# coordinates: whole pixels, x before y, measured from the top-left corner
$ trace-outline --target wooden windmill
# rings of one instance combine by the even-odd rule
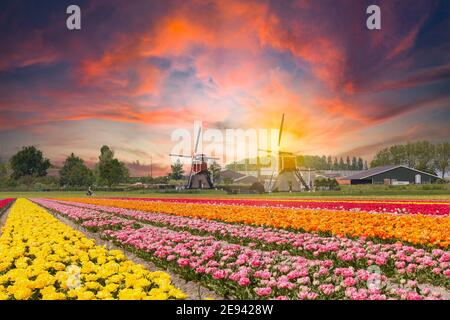
[[[297,166],[296,156],[294,153],[280,150],[285,115],[283,114],[282,116],[278,139],[278,151],[258,149],[261,151],[265,152],[270,156],[277,158],[277,166],[273,168],[272,174],[270,180],[266,189],[270,192],[277,190],[278,191],[300,191],[304,190],[309,191],[312,187],[311,170],[309,170],[308,184],[306,181],[301,170]]]
[[[214,187],[213,179],[211,174],[208,168],[208,160],[217,160],[220,158],[209,157],[204,154],[197,154],[201,131],[201,127],[199,127],[194,150],[191,155],[173,154],[168,154],[172,157],[191,158],[191,163],[188,181],[185,189],[209,189]]]

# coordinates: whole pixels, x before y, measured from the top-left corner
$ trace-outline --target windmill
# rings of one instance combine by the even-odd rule
[[[197,153],[200,137],[201,131],[201,127],[199,127],[196,140],[194,151],[191,155],[173,154],[168,154],[172,157],[187,158],[191,158],[191,163],[188,181],[185,189],[194,189],[213,188],[214,186],[212,176],[208,170],[208,160],[217,160],[220,158],[209,157],[204,154]]]
[[[274,167],[267,188],[269,192],[276,190],[281,191],[300,191],[304,190],[309,191],[312,189],[312,181],[311,170],[307,168],[308,174],[308,184],[302,174],[306,170],[301,170],[297,167],[296,156],[294,153],[280,150],[285,115],[282,114],[277,147],[278,145],[278,151],[259,149],[259,151],[265,152],[270,156],[278,158],[278,167]]]

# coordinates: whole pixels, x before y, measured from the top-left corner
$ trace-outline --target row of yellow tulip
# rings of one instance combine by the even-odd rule
[[[42,208],[25,199],[18,199],[11,209],[0,238],[0,299],[161,299],[182,299],[187,296],[180,290],[173,286],[169,275],[163,272],[150,272],[142,266],[127,260],[121,250],[108,250],[103,247],[96,246],[94,241],[87,238],[82,234],[60,222]]]
[[[289,228],[311,232],[329,232],[335,235],[359,237],[360,236],[384,239],[395,239],[414,244],[419,244],[447,248],[450,244],[450,216],[441,217],[422,215],[410,215],[378,214],[363,212],[295,209],[268,207],[258,207],[227,205],[216,205],[192,203],[159,202],[132,200],[71,198],[65,200],[151,212],[161,212],[174,215],[185,216],[236,223],[241,223],[270,226],[278,228]]]

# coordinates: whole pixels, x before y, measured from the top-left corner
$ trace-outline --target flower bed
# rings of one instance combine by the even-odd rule
[[[220,220],[226,222],[240,223],[279,228],[300,230],[307,232],[319,232],[328,233],[332,235],[373,238],[383,240],[398,240],[417,245],[418,244],[433,247],[446,248],[450,246],[450,217],[439,217],[419,215],[374,214],[361,212],[291,209],[256,207],[247,207],[228,205],[224,206],[187,203],[183,204],[175,203],[103,199],[62,199],[70,201],[116,207],[149,212],[158,212],[176,215],[200,218],[210,220]]]
[[[286,250],[293,255],[297,255],[312,259],[331,259],[339,266],[346,267],[350,266],[365,267],[376,265],[380,267],[384,274],[393,277],[414,279],[450,288],[450,252],[442,250],[435,250],[429,252],[399,243],[393,244],[376,244],[363,238],[354,240],[340,237],[322,237],[316,234],[292,232],[286,230],[237,224],[232,224],[164,214],[149,213],[119,208],[64,201],[36,200],[34,200],[46,207],[60,212],[69,217],[76,216],[76,221],[89,220],[81,223],[85,226],[104,225],[116,226],[120,222],[121,226],[131,226],[133,221],[149,223],[155,226],[163,226],[178,231],[186,231],[198,235],[211,235],[218,239],[242,245],[251,245],[263,250]],[[128,224],[116,217],[108,216],[103,212],[110,212],[117,216],[129,219]],[[102,216],[106,216],[104,221],[98,221]],[[96,219],[88,219],[92,216],[97,217]]]
[[[15,199],[13,198],[9,198],[5,199],[0,199],[0,215],[4,212]]]
[[[172,269],[187,279],[200,281],[220,294],[232,296],[241,299],[275,298],[280,299],[387,299],[391,298],[416,299],[440,297],[426,290],[419,290],[415,281],[409,281],[410,288],[400,288],[386,286],[387,277],[358,267],[337,267],[332,260],[307,259],[293,255],[286,251],[266,251],[218,240],[212,236],[198,236],[187,232],[171,230],[163,227],[147,226],[138,229],[126,226],[121,230],[102,230],[101,234],[130,250],[159,265]],[[80,212],[79,208],[59,204],[52,201],[36,200],[44,205],[52,207],[66,215],[71,211]],[[371,286],[368,281],[380,281],[379,286]]]
[[[149,272],[145,268],[126,259],[122,252],[118,250],[107,250],[102,247],[96,246],[94,241],[86,238],[81,233],[74,230],[60,222],[43,209],[27,200],[19,198],[11,209],[0,239],[0,299],[160,299],[181,299],[186,297],[184,293],[174,287],[168,274],[161,272]]]

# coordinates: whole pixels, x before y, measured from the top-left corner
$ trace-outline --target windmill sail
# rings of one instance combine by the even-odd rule
[[[191,164],[190,169],[189,177],[187,186],[185,187],[189,188],[191,187],[193,170],[194,162],[196,153],[197,153],[200,137],[201,131],[201,127],[199,127],[196,140],[195,146],[194,153],[192,156]]]
[[[279,133],[278,143],[278,147],[280,147],[282,134],[283,130],[284,118],[285,114],[283,112],[282,117]]]

